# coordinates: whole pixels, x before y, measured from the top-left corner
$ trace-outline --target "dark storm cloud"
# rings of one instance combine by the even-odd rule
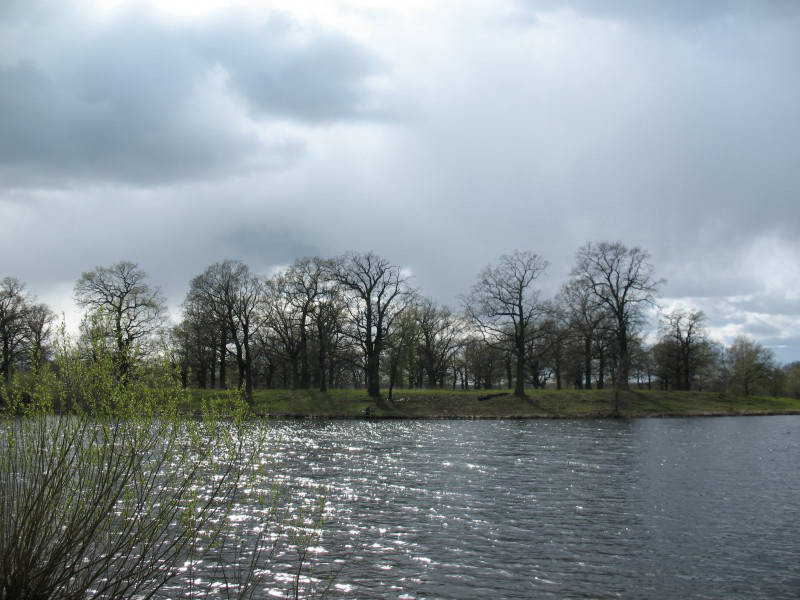
[[[268,272],[273,267],[290,264],[297,258],[322,254],[321,249],[316,245],[304,240],[294,232],[285,229],[266,226],[262,227],[250,225],[244,225],[225,231],[214,241],[214,245],[226,256],[233,256],[252,265],[261,272]]]
[[[577,248],[588,241],[618,240],[650,250],[657,275],[666,278],[663,303],[681,299],[706,311],[721,340],[745,331],[785,346],[783,358],[800,358],[798,306],[800,208],[800,79],[796,75],[800,44],[800,2],[527,1],[525,27],[498,16],[508,4],[447,2],[407,10],[392,2],[349,30],[352,14],[317,28],[278,16],[165,22],[135,11],[90,24],[64,5],[0,1],[0,218],[5,228],[0,243],[5,271],[29,281],[42,296],[48,281],[71,282],[85,269],[123,259],[138,261],[178,306],[190,278],[214,261],[240,258],[262,273],[304,255],[371,249],[412,271],[421,291],[455,307],[483,267],[516,248],[538,252],[552,263],[541,285],[549,296],[568,278]]]
[[[153,191],[109,187],[87,190],[77,202],[66,192],[44,194],[45,198],[27,193],[17,202],[0,206],[0,257],[3,263],[2,276],[15,276],[25,281],[32,292],[46,299],[54,286],[59,287],[58,310],[64,310],[64,299],[71,304],[73,282],[84,272],[98,265],[108,265],[121,260],[136,261],[148,274],[150,281],[163,289],[175,317],[191,279],[211,264],[226,259],[243,260],[256,272],[268,275],[275,266],[288,264],[298,257],[317,254],[325,251],[310,242],[302,230],[291,225],[290,209],[271,206],[258,202],[237,202],[237,190],[215,188],[211,194],[202,184],[188,186],[177,186]]]
[[[231,87],[237,91],[255,113],[262,113],[317,123],[363,117],[378,117],[382,114],[370,105],[371,95],[368,85],[368,78],[379,73],[379,62],[361,47],[338,35],[318,33],[312,36],[302,35],[300,39],[291,39],[293,31],[292,23],[284,18],[276,17],[263,26],[247,28],[236,22],[216,25],[212,31],[201,32],[200,39],[207,56],[223,65],[228,76]]]
[[[164,24],[142,14],[128,13],[106,24],[69,23],[81,28],[66,35],[58,30],[67,20],[28,25],[36,40],[28,52],[27,41],[11,37],[5,55],[17,58],[0,60],[0,173],[7,185],[49,185],[83,179],[147,183],[162,183],[182,178],[207,178],[255,169],[284,169],[304,153],[304,139],[273,125],[279,121],[321,124],[369,117],[375,101],[367,81],[379,68],[367,50],[342,35],[299,28],[281,16],[256,24],[230,18],[222,23],[186,25]]]

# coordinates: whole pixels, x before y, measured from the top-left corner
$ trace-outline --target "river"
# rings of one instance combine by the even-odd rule
[[[269,469],[307,500],[322,494],[326,497],[326,520],[321,538],[313,546],[313,560],[318,570],[341,569],[328,596],[336,598],[746,598],[798,598],[800,593],[800,416],[612,420],[275,422],[270,425]]]

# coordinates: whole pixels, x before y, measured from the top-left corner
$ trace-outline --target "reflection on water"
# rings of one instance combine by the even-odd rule
[[[329,596],[340,598],[795,598],[800,596],[800,471],[800,416],[746,418],[662,419],[623,421],[502,421],[272,422],[263,460],[278,478],[298,491],[296,506],[308,512],[320,495],[326,495],[324,535],[313,545],[314,562],[322,572],[341,569]],[[236,518],[247,520],[257,509],[253,506],[240,506]],[[291,576],[278,570],[267,575],[275,580]]]

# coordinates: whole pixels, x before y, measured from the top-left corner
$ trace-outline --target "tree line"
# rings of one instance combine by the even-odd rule
[[[85,311],[76,343],[88,361],[101,343],[113,356],[119,378],[126,378],[134,361],[168,357],[187,388],[241,388],[248,399],[256,388],[328,389],[362,387],[379,403],[397,388],[510,389],[523,398],[528,388],[616,389],[727,390],[743,394],[800,395],[800,364],[779,368],[770,350],[748,337],[738,337],[727,349],[710,339],[706,316],[700,311],[680,309],[661,313],[657,342],[646,344],[648,308],[655,307],[662,280],[657,279],[648,251],[616,242],[587,243],[578,250],[570,277],[554,297],[544,298],[538,282],[549,266],[545,259],[531,251],[516,251],[483,268],[456,310],[414,290],[402,268],[372,252],[352,252],[333,258],[303,257],[271,277],[258,274],[242,261],[226,260],[211,265],[191,280],[178,324],[168,323],[165,298],[136,263],[122,262],[84,272],[74,286],[75,300]],[[0,337],[3,380],[8,384],[15,370],[28,370],[47,358],[57,330],[54,312],[31,296],[19,280],[6,277],[0,285]]]

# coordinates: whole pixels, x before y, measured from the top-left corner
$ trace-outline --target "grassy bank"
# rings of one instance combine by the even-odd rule
[[[610,415],[613,402],[613,390],[530,390],[529,402],[515,397],[508,390],[453,391],[445,390],[395,390],[392,401],[385,399],[386,408],[378,408],[363,390],[333,390],[327,393],[304,390],[256,390],[252,409],[258,416],[352,418],[365,416],[391,418],[575,418],[606,417]],[[800,413],[800,399],[764,397],[743,397],[710,392],[641,391],[637,390],[620,394],[625,406],[623,417],[740,415],[751,415]],[[196,402],[214,398],[218,393],[208,390],[195,390],[194,397]]]

